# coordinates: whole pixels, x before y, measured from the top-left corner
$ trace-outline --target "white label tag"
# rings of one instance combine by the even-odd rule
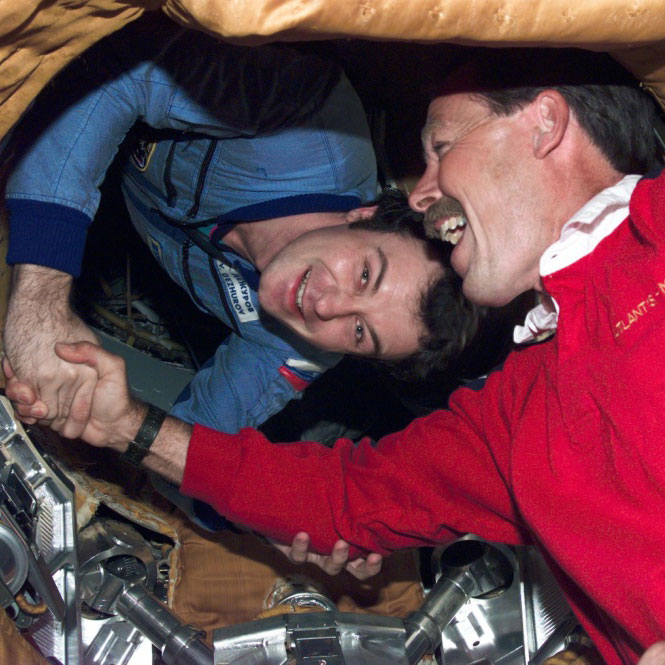
[[[220,277],[229,296],[229,300],[238,320],[242,323],[258,320],[259,316],[258,312],[251,299],[251,290],[244,278],[235,270],[216,259],[215,263],[219,273]]]

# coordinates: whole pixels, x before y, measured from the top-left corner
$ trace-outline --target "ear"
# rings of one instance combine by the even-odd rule
[[[363,219],[367,219],[372,217],[375,213],[379,206],[375,205],[371,206],[356,208],[351,210],[347,212],[346,217],[346,223],[352,223]]]
[[[534,115],[535,125],[533,130],[532,143],[534,155],[537,159],[543,159],[561,144],[566,132],[570,118],[570,109],[564,97],[557,90],[545,90],[538,95],[531,105]]]

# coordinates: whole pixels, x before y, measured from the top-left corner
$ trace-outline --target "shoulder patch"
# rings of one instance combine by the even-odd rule
[[[151,235],[147,233],[147,244],[150,251],[158,262],[163,266],[164,266],[162,247],[160,242]]]
[[[138,170],[142,172],[146,171],[149,165],[152,156],[156,147],[156,142],[150,142],[140,138],[131,153],[131,160]]]

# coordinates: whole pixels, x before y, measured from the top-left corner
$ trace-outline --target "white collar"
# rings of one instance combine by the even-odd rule
[[[641,176],[637,175],[627,175],[621,181],[597,194],[566,222],[558,240],[545,250],[540,260],[539,271],[541,277],[552,274],[569,266],[591,253],[601,241],[612,233],[628,217],[628,205],[633,191]],[[515,327],[513,336],[515,343],[520,344],[536,341],[557,328],[559,305],[552,297],[545,294],[543,298],[549,300],[549,307],[541,303],[532,309],[527,315],[524,325]]]

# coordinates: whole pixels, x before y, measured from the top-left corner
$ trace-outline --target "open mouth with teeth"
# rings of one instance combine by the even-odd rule
[[[296,305],[302,316],[303,314],[303,298],[306,286],[310,276],[311,272],[311,267],[305,274],[297,290],[296,295]]]
[[[466,218],[460,215],[459,216],[451,217],[445,220],[439,229],[441,240],[445,242],[449,242],[454,245],[458,243],[462,236],[466,225]]]

